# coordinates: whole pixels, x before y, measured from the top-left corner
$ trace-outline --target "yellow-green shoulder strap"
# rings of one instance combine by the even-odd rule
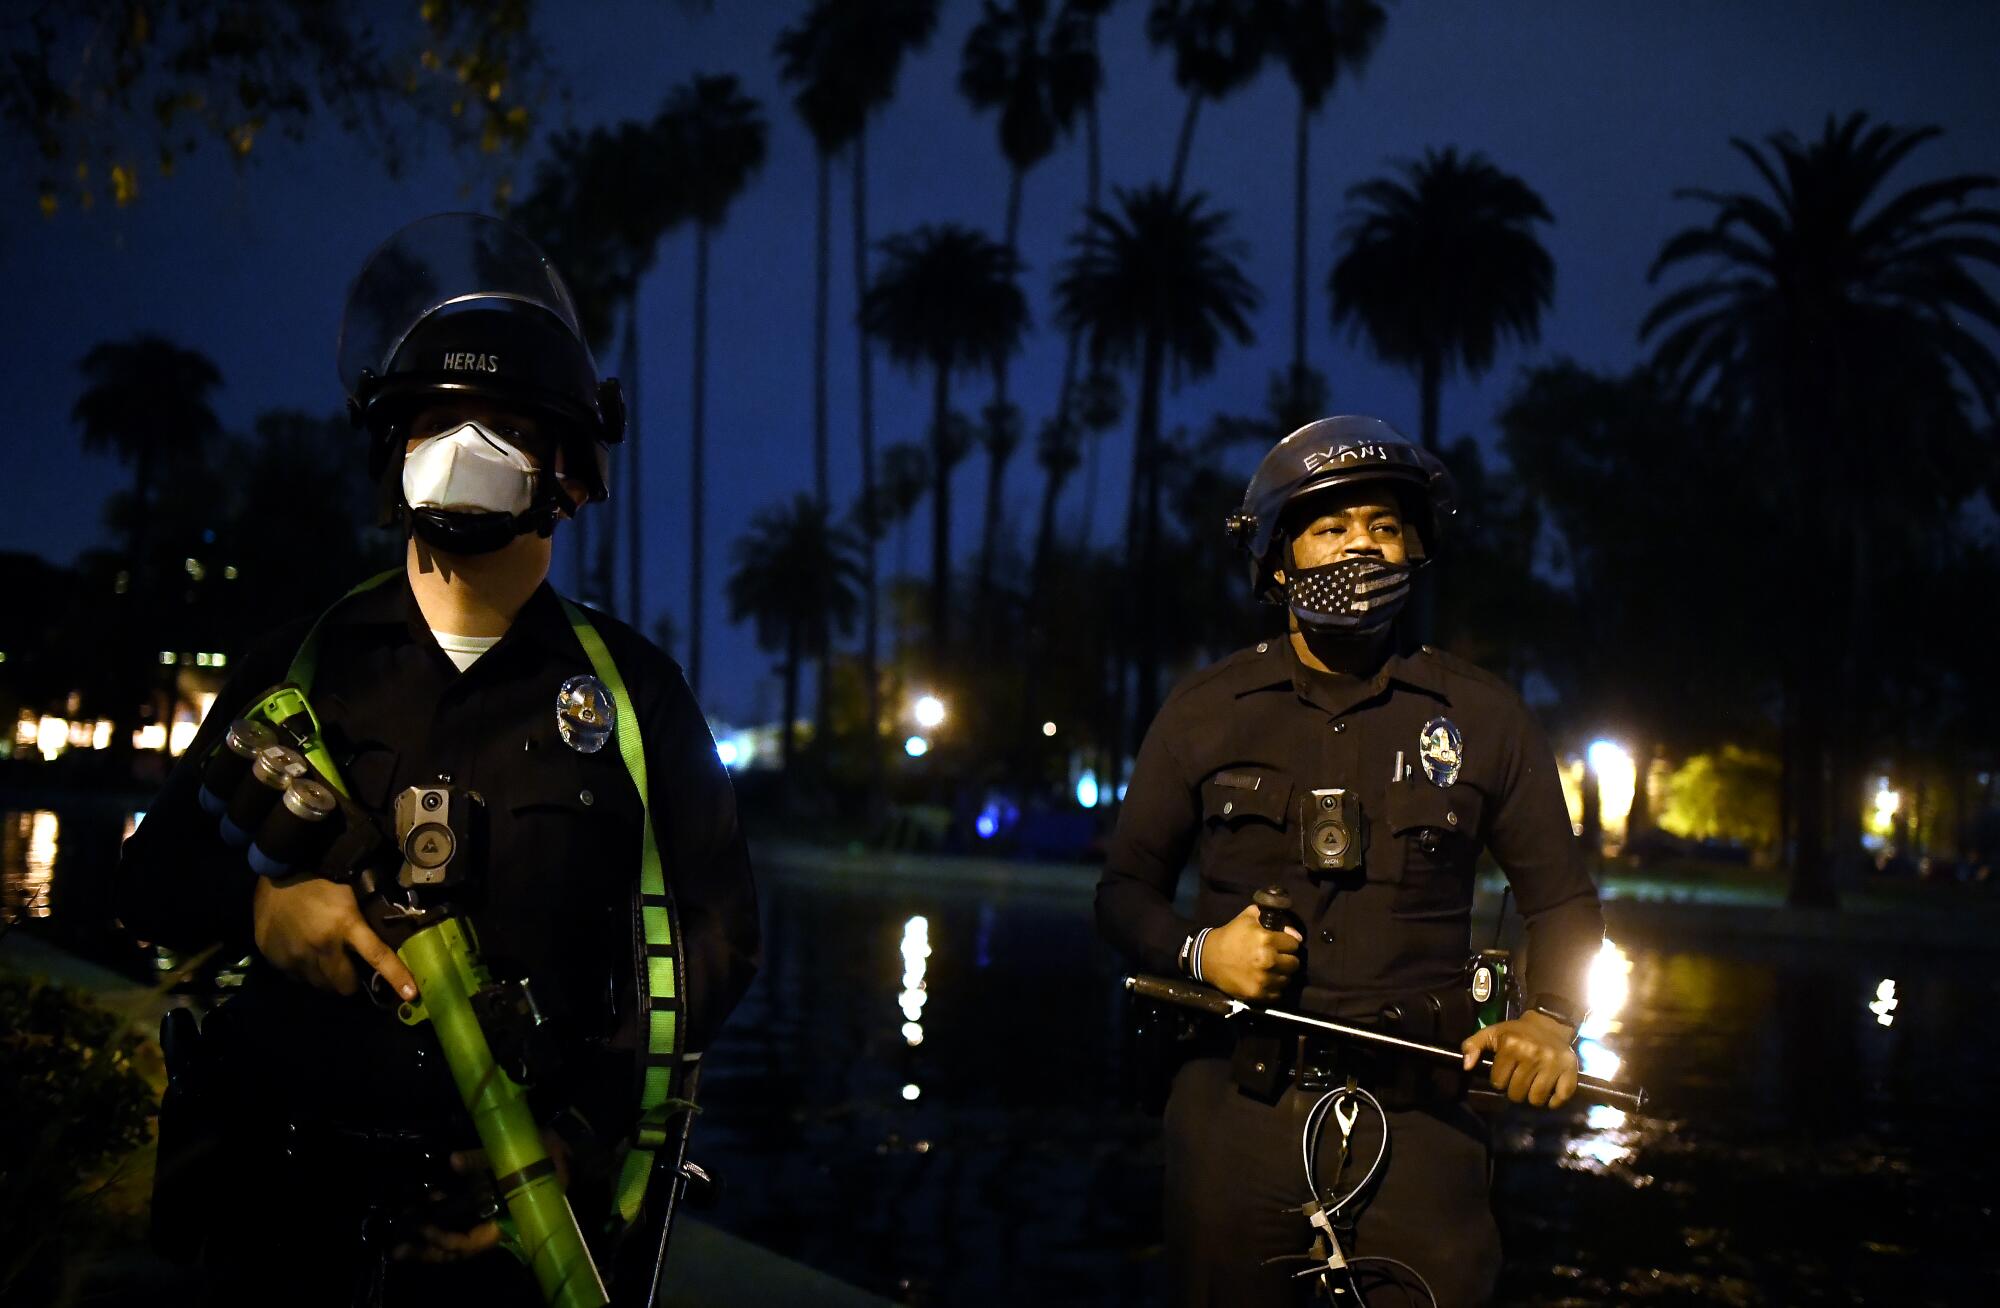
[[[583,610],[564,597],[557,596],[597,676],[610,693],[616,712],[614,732],[620,755],[640,797],[642,808],[642,865],[637,897],[645,967],[642,1027],[647,1042],[640,1055],[641,1079],[639,1109],[634,1145],[625,1158],[616,1190],[619,1216],[628,1223],[637,1218],[657,1150],[668,1144],[668,1117],[681,1075],[685,1033],[680,1021],[681,961],[678,956],[676,915],[666,882],[650,805],[647,772],[638,717],[622,677],[604,641]]]
[[[316,673],[319,637],[327,618],[345,601],[402,575],[405,569],[399,567],[379,574],[360,583],[324,612],[314,623],[303,640],[288,669],[285,681],[297,686],[301,695],[310,697],[312,681]]]

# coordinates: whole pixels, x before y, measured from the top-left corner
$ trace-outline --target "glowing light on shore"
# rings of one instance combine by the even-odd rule
[[[904,748],[907,755],[913,758],[923,757],[929,750],[930,746],[929,741],[921,735],[911,735],[904,743]]]
[[[1057,731],[1057,725],[1052,721],[1045,721],[1042,727],[1042,734],[1046,737],[1053,737]]]
[[[913,715],[918,725],[925,730],[933,730],[942,724],[946,716],[946,706],[937,696],[927,694],[916,700],[913,711]]]
[[[1094,809],[1098,804],[1100,798],[1098,781],[1093,770],[1085,769],[1081,774],[1076,784],[1075,795],[1080,806],[1087,809]]]
[[[1886,836],[1891,833],[1894,819],[1901,807],[1901,796],[1899,792],[1890,788],[1888,780],[1885,776],[1880,781],[1873,799],[1873,809],[1868,825],[1873,834]]]
[[[1631,756],[1623,747],[1609,740],[1597,740],[1588,747],[1589,763],[1597,778],[1600,821],[1606,830],[1615,832],[1622,837],[1636,791],[1637,775],[1635,764]]]
[[[907,1102],[912,1102],[919,1098],[921,1092],[919,1085],[912,1083],[906,1083],[902,1088],[902,1098]]]
[[[70,725],[66,719],[44,714],[38,722],[34,738],[35,744],[45,761],[53,761],[68,746]]]
[[[1896,993],[1896,982],[1892,979],[1883,979],[1877,986],[1874,998],[1867,1006],[1870,1011],[1874,1013],[1879,1024],[1884,1027],[1891,1026],[1899,1003]]]

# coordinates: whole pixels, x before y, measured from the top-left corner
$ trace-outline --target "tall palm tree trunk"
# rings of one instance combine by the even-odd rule
[[[1086,101],[1084,108],[1086,151],[1086,218],[1099,207],[1101,183],[1101,140],[1095,98]],[[1095,507],[1098,491],[1098,468],[1101,440],[1091,439],[1084,450],[1084,504],[1078,527],[1077,548],[1081,551],[1087,548],[1093,536]],[[1080,331],[1073,328],[1071,346],[1073,354]]]
[[[948,454],[948,431],[949,367],[939,363],[934,382],[932,430],[933,500],[931,625],[934,671],[942,668],[949,634],[949,582],[950,488],[951,463]]]
[[[879,641],[878,514],[874,454],[871,338],[866,329],[857,332],[859,363],[858,379],[862,502],[870,516],[864,536],[865,619],[863,643],[863,674],[867,717],[864,735],[867,752],[871,810],[877,810],[886,800],[884,781],[885,765],[879,731],[881,715],[881,693],[879,667]],[[853,246],[857,300],[868,287],[865,148],[865,123],[853,143]]]
[[[828,382],[828,339],[832,157],[829,151],[819,151],[816,238],[814,349],[815,371],[814,447],[815,497],[822,511],[830,510]],[[821,639],[815,651],[817,691],[815,744],[822,749],[825,745],[824,729],[830,697],[830,648],[827,639]]]
[[[819,151],[817,187],[814,335],[814,451],[815,492],[818,503],[824,510],[829,502],[828,447],[828,331],[830,246],[831,154],[823,149]]]
[[[1295,190],[1294,211],[1293,345],[1291,385],[1297,387],[1304,373],[1306,353],[1306,234],[1308,222],[1308,155],[1310,118],[1305,98],[1302,93],[1299,97],[1296,121],[1294,173]]]
[[[781,792],[788,799],[792,781],[795,752],[795,726],[797,718],[803,647],[802,624],[795,620],[788,625],[784,666],[783,715],[781,725],[781,763],[782,775]]]
[[[1182,186],[1202,98],[1199,90],[1190,93],[1177,143],[1168,189],[1178,196]]]
[[[693,375],[691,383],[691,434],[689,644],[689,686],[698,696],[702,679],[704,628],[705,472],[705,387],[709,254],[709,227],[697,222],[695,236],[696,259],[694,293]]]
[[[1442,368],[1442,358],[1433,352],[1426,354],[1420,364],[1420,436],[1423,447],[1434,454],[1439,453],[1439,438]]]
[[[1442,370],[1442,358],[1434,351],[1426,354],[1420,364],[1420,437],[1423,448],[1435,454],[1439,452],[1439,436]],[[1438,593],[1442,585],[1440,551],[1433,548],[1431,560],[1424,570],[1424,584],[1416,588],[1409,620],[1417,643],[1429,643],[1438,638],[1439,612]]]
[[[635,289],[627,310],[620,366],[626,401],[627,421],[624,442],[627,454],[627,473],[624,497],[631,507],[628,525],[628,566],[629,600],[626,619],[632,626],[643,631],[641,608],[643,602],[640,500],[642,496],[641,465],[639,445],[641,432],[636,334],[637,294]]]
[[[992,574],[1004,488],[1005,468],[1012,451],[993,444],[989,448],[988,478],[985,492],[977,589],[977,620],[981,637],[990,636],[994,628]],[[1010,180],[1003,223],[1003,241],[1010,260],[1016,253],[1025,174],[1021,168],[1010,168]],[[996,417],[1005,421],[1009,390],[1009,359],[1003,354],[995,368],[994,402]]]
[[[1158,473],[1160,391],[1163,383],[1165,343],[1157,330],[1149,333],[1143,361],[1137,445],[1143,450],[1144,514],[1139,555],[1142,574],[1134,588],[1140,599],[1138,637],[1135,730],[1143,732],[1158,706],[1159,654],[1159,505],[1160,479]]]

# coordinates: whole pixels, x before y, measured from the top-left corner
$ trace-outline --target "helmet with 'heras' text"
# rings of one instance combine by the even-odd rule
[[[504,538],[531,529],[546,534],[558,511],[571,503],[552,472],[559,452],[565,479],[581,487],[591,501],[607,498],[608,445],[623,440],[626,409],[617,379],[600,380],[566,283],[538,246],[514,226],[486,215],[445,212],[410,223],[374,250],[351,286],[340,329],[338,365],[351,419],[371,436],[370,468],[382,486],[386,505],[405,510],[400,477],[412,419],[426,410],[462,402],[511,417],[532,436],[506,435],[541,457],[532,504],[505,526]],[[496,523],[477,524],[491,540]]]
[[[1282,516],[1291,505],[1332,488],[1366,482],[1384,482],[1397,497],[1408,534],[1406,549],[1413,565],[1435,556],[1442,524],[1456,509],[1456,488],[1442,461],[1378,418],[1344,414],[1314,421],[1287,435],[1266,454],[1250,480],[1241,509],[1225,521],[1229,536],[1249,554],[1253,591],[1259,599],[1284,603],[1283,591],[1274,574],[1284,563],[1276,558]]]

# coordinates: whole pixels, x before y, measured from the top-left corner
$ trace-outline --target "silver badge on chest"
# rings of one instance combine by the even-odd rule
[[[560,685],[556,702],[557,725],[564,743],[579,752],[589,754],[598,752],[610,738],[616,726],[616,709],[607,688],[594,676],[585,674],[570,677]]]
[[[1426,776],[1437,787],[1446,788],[1455,783],[1460,773],[1463,759],[1463,739],[1459,728],[1448,718],[1439,715],[1425,723],[1420,734],[1419,753]]]

